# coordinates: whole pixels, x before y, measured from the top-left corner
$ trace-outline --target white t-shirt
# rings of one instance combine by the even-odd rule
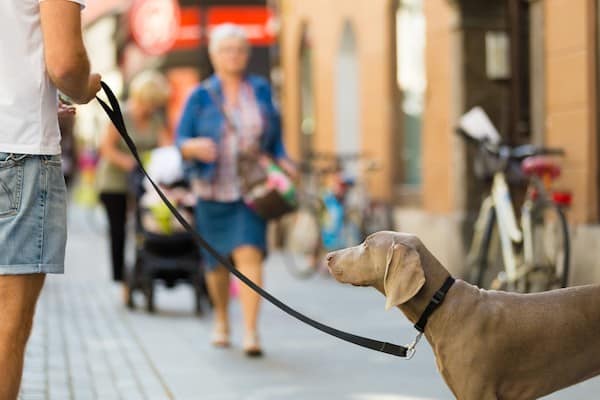
[[[45,0],[0,0],[0,152],[27,154],[40,154],[51,155],[60,154],[60,136],[57,115],[57,91],[48,76],[45,65],[42,33],[40,23],[40,10],[39,3]],[[68,0],[83,5],[86,0]]]

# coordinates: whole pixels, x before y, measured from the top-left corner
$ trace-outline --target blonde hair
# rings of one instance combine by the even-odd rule
[[[225,23],[217,26],[211,30],[210,34],[209,49],[210,53],[215,53],[223,40],[229,39],[233,38],[242,40],[249,48],[249,43],[248,36],[246,32],[241,26],[231,23]]]
[[[158,107],[165,105],[170,95],[170,88],[167,79],[161,74],[155,71],[148,70],[136,75],[130,84],[130,98]]]

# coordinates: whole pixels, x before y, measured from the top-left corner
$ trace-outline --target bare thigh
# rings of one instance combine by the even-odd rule
[[[37,300],[44,283],[45,278],[44,274],[26,275],[0,276],[0,342],[8,340],[12,342],[26,342],[31,326]]]
[[[262,265],[263,259],[263,255],[262,251],[258,248],[251,246],[241,246],[233,251],[232,257],[236,266],[237,267],[247,265]]]

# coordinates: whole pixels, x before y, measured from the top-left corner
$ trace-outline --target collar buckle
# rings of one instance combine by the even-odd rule
[[[416,324],[414,325],[415,329],[422,333],[424,332],[428,319],[431,315],[440,305],[444,300],[447,293],[454,283],[456,281],[450,275],[439,290],[435,292],[426,308],[424,310]]]
[[[445,297],[446,293],[440,290],[438,290],[433,296],[431,300],[431,302],[435,304],[436,305],[438,305],[442,303]]]

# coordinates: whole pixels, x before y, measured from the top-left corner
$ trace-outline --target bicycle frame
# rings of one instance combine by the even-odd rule
[[[547,193],[540,180],[536,178],[532,178],[525,201],[522,208],[520,229],[516,217],[505,175],[503,172],[497,172],[494,177],[491,193],[483,201],[475,227],[475,234],[471,246],[470,254],[474,254],[481,245],[486,227],[490,220],[490,214],[495,210],[498,233],[507,282],[512,283],[516,282],[530,266],[534,266],[534,258],[532,220],[532,212],[536,203],[530,191],[534,188],[538,191],[538,196],[547,199]],[[513,246],[522,243],[523,247],[523,258],[519,259]]]
[[[491,193],[492,205],[496,209],[498,232],[502,251],[502,255],[508,280],[510,282],[515,281],[518,277],[518,267],[513,246],[513,243],[521,243],[523,240],[523,234],[517,225],[517,221],[505,175],[502,171],[495,174]]]
[[[544,201],[550,201],[548,193],[542,181],[536,177],[532,177],[530,182],[525,201],[522,207],[521,225],[524,233],[523,249],[524,261],[526,265],[533,266],[535,261],[534,258],[533,233],[532,220],[531,216],[537,201],[533,199],[532,189],[536,189],[538,198],[540,198]]]

